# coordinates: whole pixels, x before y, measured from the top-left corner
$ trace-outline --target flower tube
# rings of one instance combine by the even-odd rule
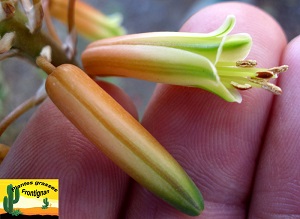
[[[273,84],[269,83],[269,79],[277,77],[278,73],[287,70],[287,66],[283,66],[271,69],[261,68],[256,68],[256,61],[250,60],[244,60],[249,53],[252,45],[252,40],[249,34],[242,33],[240,34],[228,35],[235,25],[235,16],[228,16],[223,25],[215,31],[206,34],[174,32],[159,32],[136,34],[118,37],[97,41],[90,44],[82,54],[82,60],[84,68],[88,74],[102,76],[118,76],[129,77],[161,83],[195,87],[204,89],[216,94],[226,100],[232,102],[241,102],[242,98],[238,91],[248,89],[252,87],[260,87],[277,94],[281,94],[281,89]]]
[[[143,186],[169,203],[176,208],[189,215],[199,215],[203,208],[203,202],[202,197],[197,187],[178,163],[160,144],[146,129],[125,110],[109,95],[101,88],[86,74],[80,69],[73,65],[67,64],[60,65],[56,68],[42,58],[37,58],[37,64],[49,74],[46,83],[46,90],[50,98],[53,102],[68,119],[92,142],[106,155],[130,176]]]

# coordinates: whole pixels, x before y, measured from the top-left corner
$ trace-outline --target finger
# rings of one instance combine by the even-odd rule
[[[53,104],[49,99],[38,110],[20,136],[12,147],[6,158],[0,167],[0,178],[49,178],[59,179],[60,217],[65,218],[116,218],[127,190],[129,180],[128,176],[124,173],[107,158],[78,131],[63,115]],[[128,111],[137,116],[136,111],[128,97],[119,89],[112,85],[104,83],[100,85],[125,107]]]
[[[228,103],[216,96],[200,89],[161,85],[156,90],[143,119],[143,124],[171,153],[185,169],[203,193],[205,204],[203,215],[213,218],[240,218],[245,216],[258,152],[264,135],[264,128],[266,124],[273,96],[264,91],[253,89],[242,93],[243,97],[243,104]],[[238,21],[234,32],[246,32],[253,36],[254,46],[249,58],[257,60],[261,66],[270,67],[278,65],[281,53],[286,43],[286,39],[279,25],[269,16],[257,8],[242,3],[222,3],[205,8],[195,15],[183,26],[182,31],[199,32],[207,32],[216,29],[222,22],[228,14],[234,14]],[[166,214],[171,218],[185,218],[185,216],[154,197],[139,186],[134,185],[128,218],[166,218]]]
[[[299,95],[300,89],[299,85],[300,81],[299,72],[300,65],[299,61],[300,57],[299,53],[300,47],[300,36],[288,44],[283,57],[283,63],[289,64],[289,71],[280,77],[279,84],[284,90],[283,95],[275,100],[271,113],[270,122],[267,127],[267,133],[265,143],[260,160],[254,188],[250,211],[252,218],[277,218],[300,217],[300,162],[299,164],[300,150],[299,144],[300,138],[300,125],[299,121],[300,117],[299,113],[300,103]]]

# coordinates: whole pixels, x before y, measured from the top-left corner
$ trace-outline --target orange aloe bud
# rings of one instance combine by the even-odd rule
[[[70,121],[92,142],[106,155],[130,176],[143,186],[179,210],[189,215],[199,215],[203,208],[203,202],[202,197],[198,189],[183,169],[178,163],[142,125],[135,119],[78,67],[68,64],[61,65],[56,68],[42,58],[37,58],[37,64],[45,70],[49,75],[46,81],[46,91],[53,102]]]
[[[119,14],[115,14],[110,17],[106,16],[99,11],[85,3],[79,0],[77,0],[75,6],[75,25],[77,32],[90,40],[94,40],[123,35],[125,32],[124,28],[120,26],[122,20],[122,16]],[[68,0],[50,0],[49,3],[50,12],[52,16],[64,23],[67,23],[67,16]]]

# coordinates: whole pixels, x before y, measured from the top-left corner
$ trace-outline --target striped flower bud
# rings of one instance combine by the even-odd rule
[[[203,208],[203,202],[202,197],[198,189],[183,169],[178,163],[142,125],[125,110],[109,95],[78,67],[68,64],[61,65],[56,68],[42,58],[37,58],[37,64],[49,74],[46,83],[46,91],[53,102],[68,119],[93,143],[106,155],[130,176],[143,186],[176,208],[189,215],[199,215]]]

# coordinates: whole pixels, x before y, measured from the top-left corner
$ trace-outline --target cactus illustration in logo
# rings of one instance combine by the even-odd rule
[[[11,184],[7,186],[7,196],[4,197],[3,202],[3,207],[6,212],[12,215],[15,215],[18,211],[19,215],[21,213],[17,210],[14,210],[12,206],[18,202],[20,197],[19,188],[13,190],[13,185]]]
[[[42,205],[42,209],[47,209],[49,205],[48,198],[44,198],[43,201],[44,205]]]

